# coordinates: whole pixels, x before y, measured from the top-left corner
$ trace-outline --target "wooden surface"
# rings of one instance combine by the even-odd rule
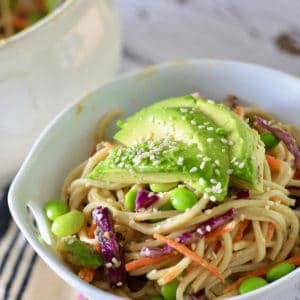
[[[246,61],[269,66],[300,76],[300,0],[156,0],[118,0],[123,28],[124,45],[123,50],[123,62],[121,68],[121,72],[127,71],[147,65],[175,59],[190,58],[214,58]],[[286,44],[286,33],[298,40],[298,45],[288,51],[280,49],[277,40],[280,36],[285,48]]]

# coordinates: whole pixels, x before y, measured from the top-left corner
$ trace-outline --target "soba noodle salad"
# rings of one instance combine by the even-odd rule
[[[299,212],[296,199],[300,196],[300,153],[297,143],[297,133],[291,125],[282,123],[271,115],[256,108],[244,106],[233,96],[229,96],[223,104],[208,100],[197,94],[193,94],[157,102],[137,112],[125,120],[117,121],[118,130],[111,141],[106,140],[106,128],[112,121],[120,116],[120,111],[113,111],[102,118],[97,133],[98,140],[89,158],[72,170],[66,178],[62,187],[61,199],[50,199],[45,206],[46,215],[52,222],[51,229],[56,238],[56,248],[61,257],[82,279],[108,292],[130,299],[172,300],[177,299],[219,299],[250,292],[273,282],[288,274],[300,265]]]
[[[19,32],[29,27],[50,13],[61,3],[66,0],[4,0],[0,0],[0,39],[10,37]]]

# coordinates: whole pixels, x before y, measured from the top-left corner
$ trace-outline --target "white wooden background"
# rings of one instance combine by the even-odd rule
[[[283,33],[293,31],[297,33],[299,51],[300,53],[300,0],[118,0],[123,28],[123,36],[124,40],[122,72],[155,63],[181,58],[213,58],[239,60],[270,66],[300,76],[300,55],[292,55],[279,49],[276,45],[276,37]]]

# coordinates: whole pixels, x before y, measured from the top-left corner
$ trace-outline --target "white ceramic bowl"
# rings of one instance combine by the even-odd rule
[[[114,0],[68,0],[52,13],[31,27],[12,37],[0,43],[0,110],[1,114],[0,123],[0,138],[1,142],[0,153],[1,168],[0,173],[0,186],[8,182],[17,171],[37,136],[50,120],[73,100],[85,95],[113,76],[119,64],[120,52],[120,33],[118,16]]]
[[[201,60],[167,64],[122,76],[110,83],[100,88],[60,114],[46,129],[35,144],[13,183],[9,193],[9,206],[16,223],[32,246],[51,268],[68,283],[92,299],[118,299],[117,297],[104,292],[82,281],[59,259],[54,251],[39,239],[39,234],[33,227],[28,214],[27,205],[31,208],[34,214],[42,235],[48,243],[51,240],[42,210],[42,205],[47,199],[58,196],[64,178],[70,169],[88,156],[92,147],[96,124],[104,113],[116,108],[123,108],[127,113],[131,113],[157,100],[168,97],[182,95],[198,91],[205,96],[219,101],[229,94],[234,94],[250,101],[254,104],[270,111],[298,126],[300,125],[299,110],[300,88],[300,80],[289,75],[268,68],[236,62]],[[235,300],[256,299],[296,299],[300,292],[300,268],[283,278],[263,288],[242,296],[237,296]]]

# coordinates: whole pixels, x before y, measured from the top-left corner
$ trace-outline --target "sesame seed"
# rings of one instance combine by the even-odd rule
[[[178,166],[179,165],[183,165],[184,159],[184,158],[180,156],[177,161]]]
[[[210,201],[215,202],[216,201],[216,197],[214,196],[210,196],[209,199]]]
[[[189,172],[192,173],[193,173],[197,172],[198,168],[194,166],[194,167],[191,168]]]
[[[180,108],[180,111],[184,113],[188,112],[188,109],[186,108]]]
[[[209,131],[213,131],[215,129],[212,127],[207,127],[208,132]]]
[[[211,188],[207,187],[206,189],[205,187],[205,192],[210,193],[212,191]]]
[[[231,140],[229,140],[228,143],[229,146],[233,146],[234,144],[235,143]]]
[[[210,181],[212,184],[216,184],[217,182],[217,180],[213,178],[211,178]]]
[[[206,127],[203,125],[198,125],[199,130],[200,129],[204,129]]]
[[[205,185],[206,182],[205,181],[201,176],[198,181],[200,185]]]
[[[203,160],[204,161],[206,162],[211,161],[211,158],[207,157],[204,157]]]
[[[210,99],[209,99],[206,101],[210,104],[214,104],[216,102],[214,101]]]
[[[203,161],[200,166],[200,168],[202,171],[205,167],[206,162],[204,161]]]
[[[214,139],[212,138],[207,138],[207,142],[209,143],[213,142]]]
[[[220,166],[220,161],[219,160],[215,160],[214,163],[218,166]]]
[[[220,176],[220,170],[219,169],[215,169],[214,171],[217,176]]]
[[[209,199],[209,197],[207,193],[204,193],[203,195],[203,199],[206,199],[204,200]]]
[[[198,227],[197,232],[201,235],[204,233],[202,229],[203,228],[199,228]]]
[[[210,123],[209,122],[205,122],[204,125],[209,125]]]
[[[233,169],[228,169],[227,172],[228,175],[231,175],[233,173]]]
[[[211,227],[212,226],[208,225],[207,224],[206,229],[209,233],[211,231]]]
[[[197,124],[195,120],[191,120],[191,124],[194,125],[196,125]]]
[[[241,169],[244,168],[245,164],[245,162],[243,162],[239,164],[239,168]]]
[[[197,158],[202,158],[203,156],[203,154],[197,154]]]
[[[226,138],[222,138],[220,139],[222,143],[227,144],[227,142],[228,142]]]
[[[123,285],[124,284],[120,281],[115,284],[119,287]]]
[[[112,268],[113,264],[109,262],[110,263],[107,263],[105,264],[106,268]]]

